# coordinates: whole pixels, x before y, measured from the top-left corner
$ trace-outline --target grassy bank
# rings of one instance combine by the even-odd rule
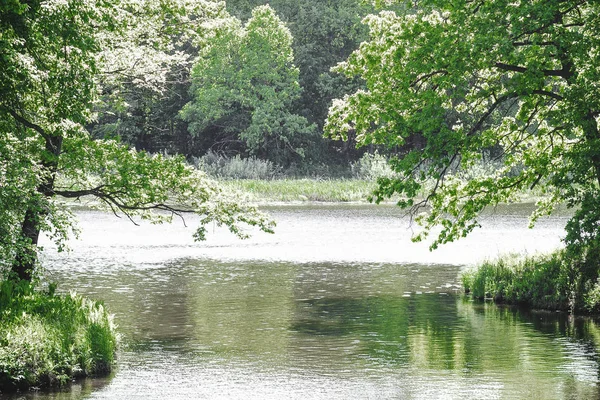
[[[52,286],[45,292],[34,291],[29,285],[16,285],[9,281],[2,281],[0,285],[0,393],[37,387],[62,386],[74,378],[108,374],[113,366],[116,346],[116,336],[112,319],[101,304],[73,294],[64,296],[55,294]]]
[[[239,191],[248,195],[250,201],[258,203],[267,202],[305,202],[309,201],[330,202],[366,202],[368,197],[376,187],[376,182],[363,180],[349,180],[339,179],[335,180],[295,179],[258,180],[250,179],[231,179],[229,180],[220,180],[220,184],[227,189]]]
[[[492,261],[485,262],[475,270],[462,275],[462,281],[465,292],[478,299],[492,299],[496,302],[519,305],[539,309],[571,311],[590,313],[600,313],[600,283],[582,277],[581,271],[587,269],[584,265],[569,258],[564,250],[559,250],[551,254],[520,258],[511,256]]]

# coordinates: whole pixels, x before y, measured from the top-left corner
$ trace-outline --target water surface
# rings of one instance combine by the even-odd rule
[[[207,243],[195,244],[191,239],[193,220],[187,229],[180,224],[160,227],[142,224],[140,228],[105,213],[79,211],[83,233],[80,241],[72,242],[73,252],[65,256],[48,247],[42,259],[50,277],[60,282],[63,290],[71,289],[104,301],[115,315],[123,339],[116,373],[108,379],[83,381],[64,393],[27,394],[21,398],[51,399],[345,399],[520,398],[560,399],[599,397],[598,327],[593,321],[550,312],[525,312],[505,307],[470,302],[459,294],[459,273],[472,264],[500,253],[548,251],[560,245],[565,216],[545,218],[534,231],[527,230],[526,206],[495,210],[482,220],[483,228],[467,239],[430,253],[425,245],[410,242],[411,229],[399,210],[388,206],[288,206],[269,209],[278,221],[277,235],[257,234],[247,241],[239,241],[220,229],[214,229]]]

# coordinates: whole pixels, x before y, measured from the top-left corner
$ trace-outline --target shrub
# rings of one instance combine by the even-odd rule
[[[372,154],[366,153],[357,161],[351,164],[352,176],[357,179],[368,180],[374,181],[381,177],[385,177],[390,178],[394,176],[394,174],[390,166],[386,157],[376,152]]]
[[[525,305],[535,308],[568,310],[578,307],[573,302],[573,292],[577,282],[573,277],[573,264],[562,250],[548,255],[541,255],[519,259],[512,257],[505,257],[492,262],[488,261],[483,263],[477,270],[462,274],[462,281],[465,292],[479,299],[490,298],[500,302]]]
[[[113,320],[101,303],[89,300],[74,294],[59,296],[54,293],[54,286],[50,286],[47,292],[34,291],[30,284],[1,281],[0,286],[0,392],[36,386],[60,386],[77,377],[98,375],[109,373],[114,362],[117,340]]]
[[[583,297],[584,306],[587,312],[596,314],[600,313],[600,279],[595,282],[596,283],[591,284]]]
[[[267,180],[272,179],[281,173],[281,168],[277,166],[272,162],[267,160],[262,160],[254,157],[242,158],[239,155],[229,158],[210,151],[202,157],[192,160],[195,166],[214,178],[227,179],[254,179]]]

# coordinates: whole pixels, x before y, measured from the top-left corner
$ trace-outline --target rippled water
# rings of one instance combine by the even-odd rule
[[[60,282],[63,290],[71,289],[105,301],[115,315],[123,338],[116,373],[108,379],[82,381],[67,392],[28,394],[20,398],[53,399],[327,399],[535,398],[544,399],[596,398],[600,396],[598,352],[600,329],[592,320],[545,312],[524,312],[504,307],[469,302],[459,295],[458,276],[469,265],[504,252],[547,251],[559,245],[565,218],[560,216],[544,219],[534,231],[527,230],[526,208],[518,207],[497,210],[482,221],[483,228],[467,239],[430,253],[426,244],[411,244],[407,221],[395,207],[353,206],[288,206],[269,209],[278,221],[277,235],[256,234],[250,241],[239,241],[217,228],[205,244],[191,242],[192,222],[189,229],[177,224],[164,227],[145,225],[138,227],[105,213],[81,211],[82,240],[72,243],[73,252],[66,256],[47,249],[42,260],[52,278]]]

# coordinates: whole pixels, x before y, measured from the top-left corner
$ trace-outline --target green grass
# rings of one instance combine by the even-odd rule
[[[272,180],[222,180],[219,184],[228,189],[237,190],[248,195],[250,201],[259,203],[264,202],[365,202],[376,186],[376,182],[360,180],[341,180],[290,179]]]
[[[574,299],[573,292],[576,287],[572,265],[565,256],[565,252],[561,250],[548,255],[541,255],[523,258],[511,257],[506,257],[493,261],[485,262],[475,270],[462,275],[462,281],[465,292],[478,299],[492,299],[497,302],[522,305],[533,308],[555,310],[571,310],[575,308],[584,309],[583,304],[578,307],[573,303]]]
[[[74,378],[108,374],[113,367],[117,340],[114,324],[111,317],[101,303],[95,302],[74,294],[66,295],[56,295],[52,286],[45,292],[34,291],[29,284],[16,284],[10,281],[1,281],[0,286],[0,393],[33,387],[62,386]]]

